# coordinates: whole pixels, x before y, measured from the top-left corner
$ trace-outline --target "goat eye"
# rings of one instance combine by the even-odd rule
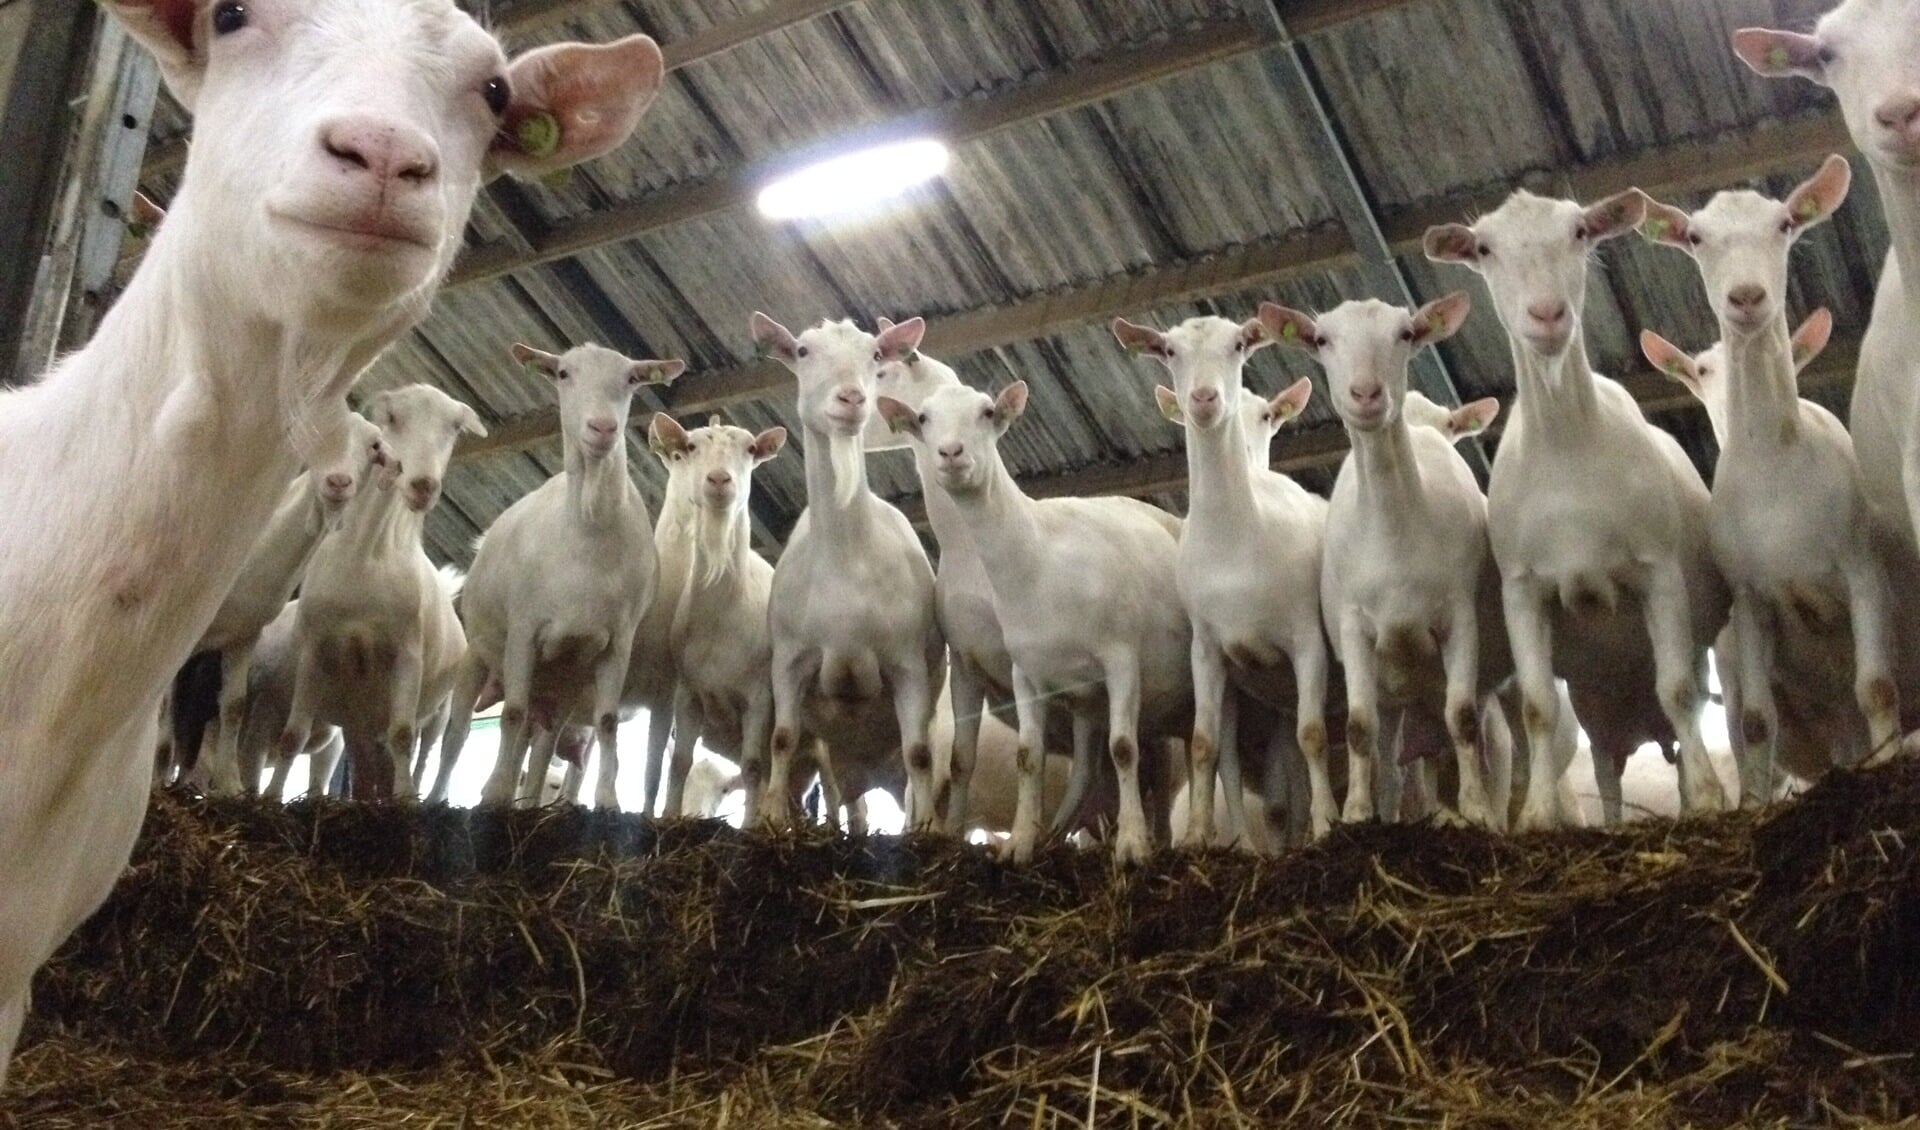
[[[1245,345],[1244,341],[1236,340],[1233,346],[1233,351],[1237,354],[1245,351]]]
[[[1696,232],[1690,230],[1687,234],[1686,239],[1689,245],[1696,247],[1700,246],[1703,241],[1701,236]]]
[[[1588,230],[1585,224],[1576,225],[1574,232],[1574,240],[1584,242],[1588,237]]]
[[[1399,340],[1403,342],[1412,342],[1414,335],[1412,327],[1402,329],[1399,334]]]
[[[1832,47],[1824,44],[1819,47],[1816,57],[1823,66],[1829,66],[1836,60],[1836,55]]]
[[[809,348],[803,345],[796,348],[796,357],[801,358],[806,358],[809,354]]]
[[[922,426],[926,425],[928,422],[928,416],[924,413],[920,413],[917,418],[917,423]]]
[[[247,26],[250,14],[247,5],[239,0],[226,0],[215,7],[211,21],[216,34],[224,36],[240,30]]]
[[[1779,225],[1779,231],[1783,234],[1790,233],[1793,229],[1793,223],[1791,217],[1782,219]]]
[[[1475,250],[1476,257],[1481,258],[1485,258],[1490,257],[1493,253],[1492,248],[1487,244],[1483,242],[1478,244]]]
[[[562,381],[569,379],[570,374],[568,370],[561,368],[556,375],[556,379]]]
[[[502,76],[495,76],[487,81],[483,89],[483,97],[491,112],[497,117],[503,116],[508,109],[511,99],[511,91],[507,79]]]

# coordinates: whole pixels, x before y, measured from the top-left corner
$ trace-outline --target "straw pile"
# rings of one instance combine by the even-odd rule
[[[1585,1126],[1882,1124],[1920,1111],[1920,766],[1835,776],[1794,804],[1757,816],[1503,839],[1445,827],[1358,827],[1280,860],[1164,854],[1139,872],[1116,875],[1099,855],[1057,848],[1031,869],[1007,869],[944,839],[744,836],[725,827],[556,811],[522,814],[157,800],[128,877],[37,983],[36,1012],[0,1114],[24,1126],[908,1126],[1406,1125]]]

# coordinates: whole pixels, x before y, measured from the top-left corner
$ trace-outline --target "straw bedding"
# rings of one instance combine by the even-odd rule
[[[751,837],[713,823],[665,823],[567,810],[516,813],[156,799],[127,878],[36,982],[35,1012],[0,1110],[0,1123],[36,1127],[1078,1126],[1459,1125],[1580,1127],[1882,1125],[1920,1112],[1920,766],[1835,775],[1796,802],[1756,815],[1509,838],[1441,827],[1359,826],[1280,859],[1163,853],[1144,869],[1118,874],[1101,854],[1060,847],[1018,870],[942,838]]]

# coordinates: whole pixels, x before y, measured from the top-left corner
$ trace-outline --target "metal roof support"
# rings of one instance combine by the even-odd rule
[[[1282,8],[1287,0],[1271,0],[1267,7],[1282,44],[1264,55],[1263,62],[1289,104],[1310,113],[1325,151],[1315,155],[1320,168],[1331,171],[1329,195],[1361,261],[1359,269],[1370,290],[1386,300],[1412,308],[1420,305],[1385,236],[1374,204],[1359,176],[1345,134],[1331,111],[1326,91],[1301,41],[1292,35]],[[1458,388],[1437,348],[1416,352],[1413,375],[1416,386],[1437,402],[1455,408],[1462,403]],[[1472,439],[1461,448],[1470,465],[1484,481],[1490,466],[1482,443]]]

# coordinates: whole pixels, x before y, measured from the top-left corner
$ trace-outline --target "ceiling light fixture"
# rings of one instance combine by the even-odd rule
[[[946,146],[937,140],[921,138],[878,145],[822,160],[780,177],[762,189],[756,202],[763,215],[776,220],[808,219],[851,211],[895,196],[942,173],[947,167],[950,155]]]

